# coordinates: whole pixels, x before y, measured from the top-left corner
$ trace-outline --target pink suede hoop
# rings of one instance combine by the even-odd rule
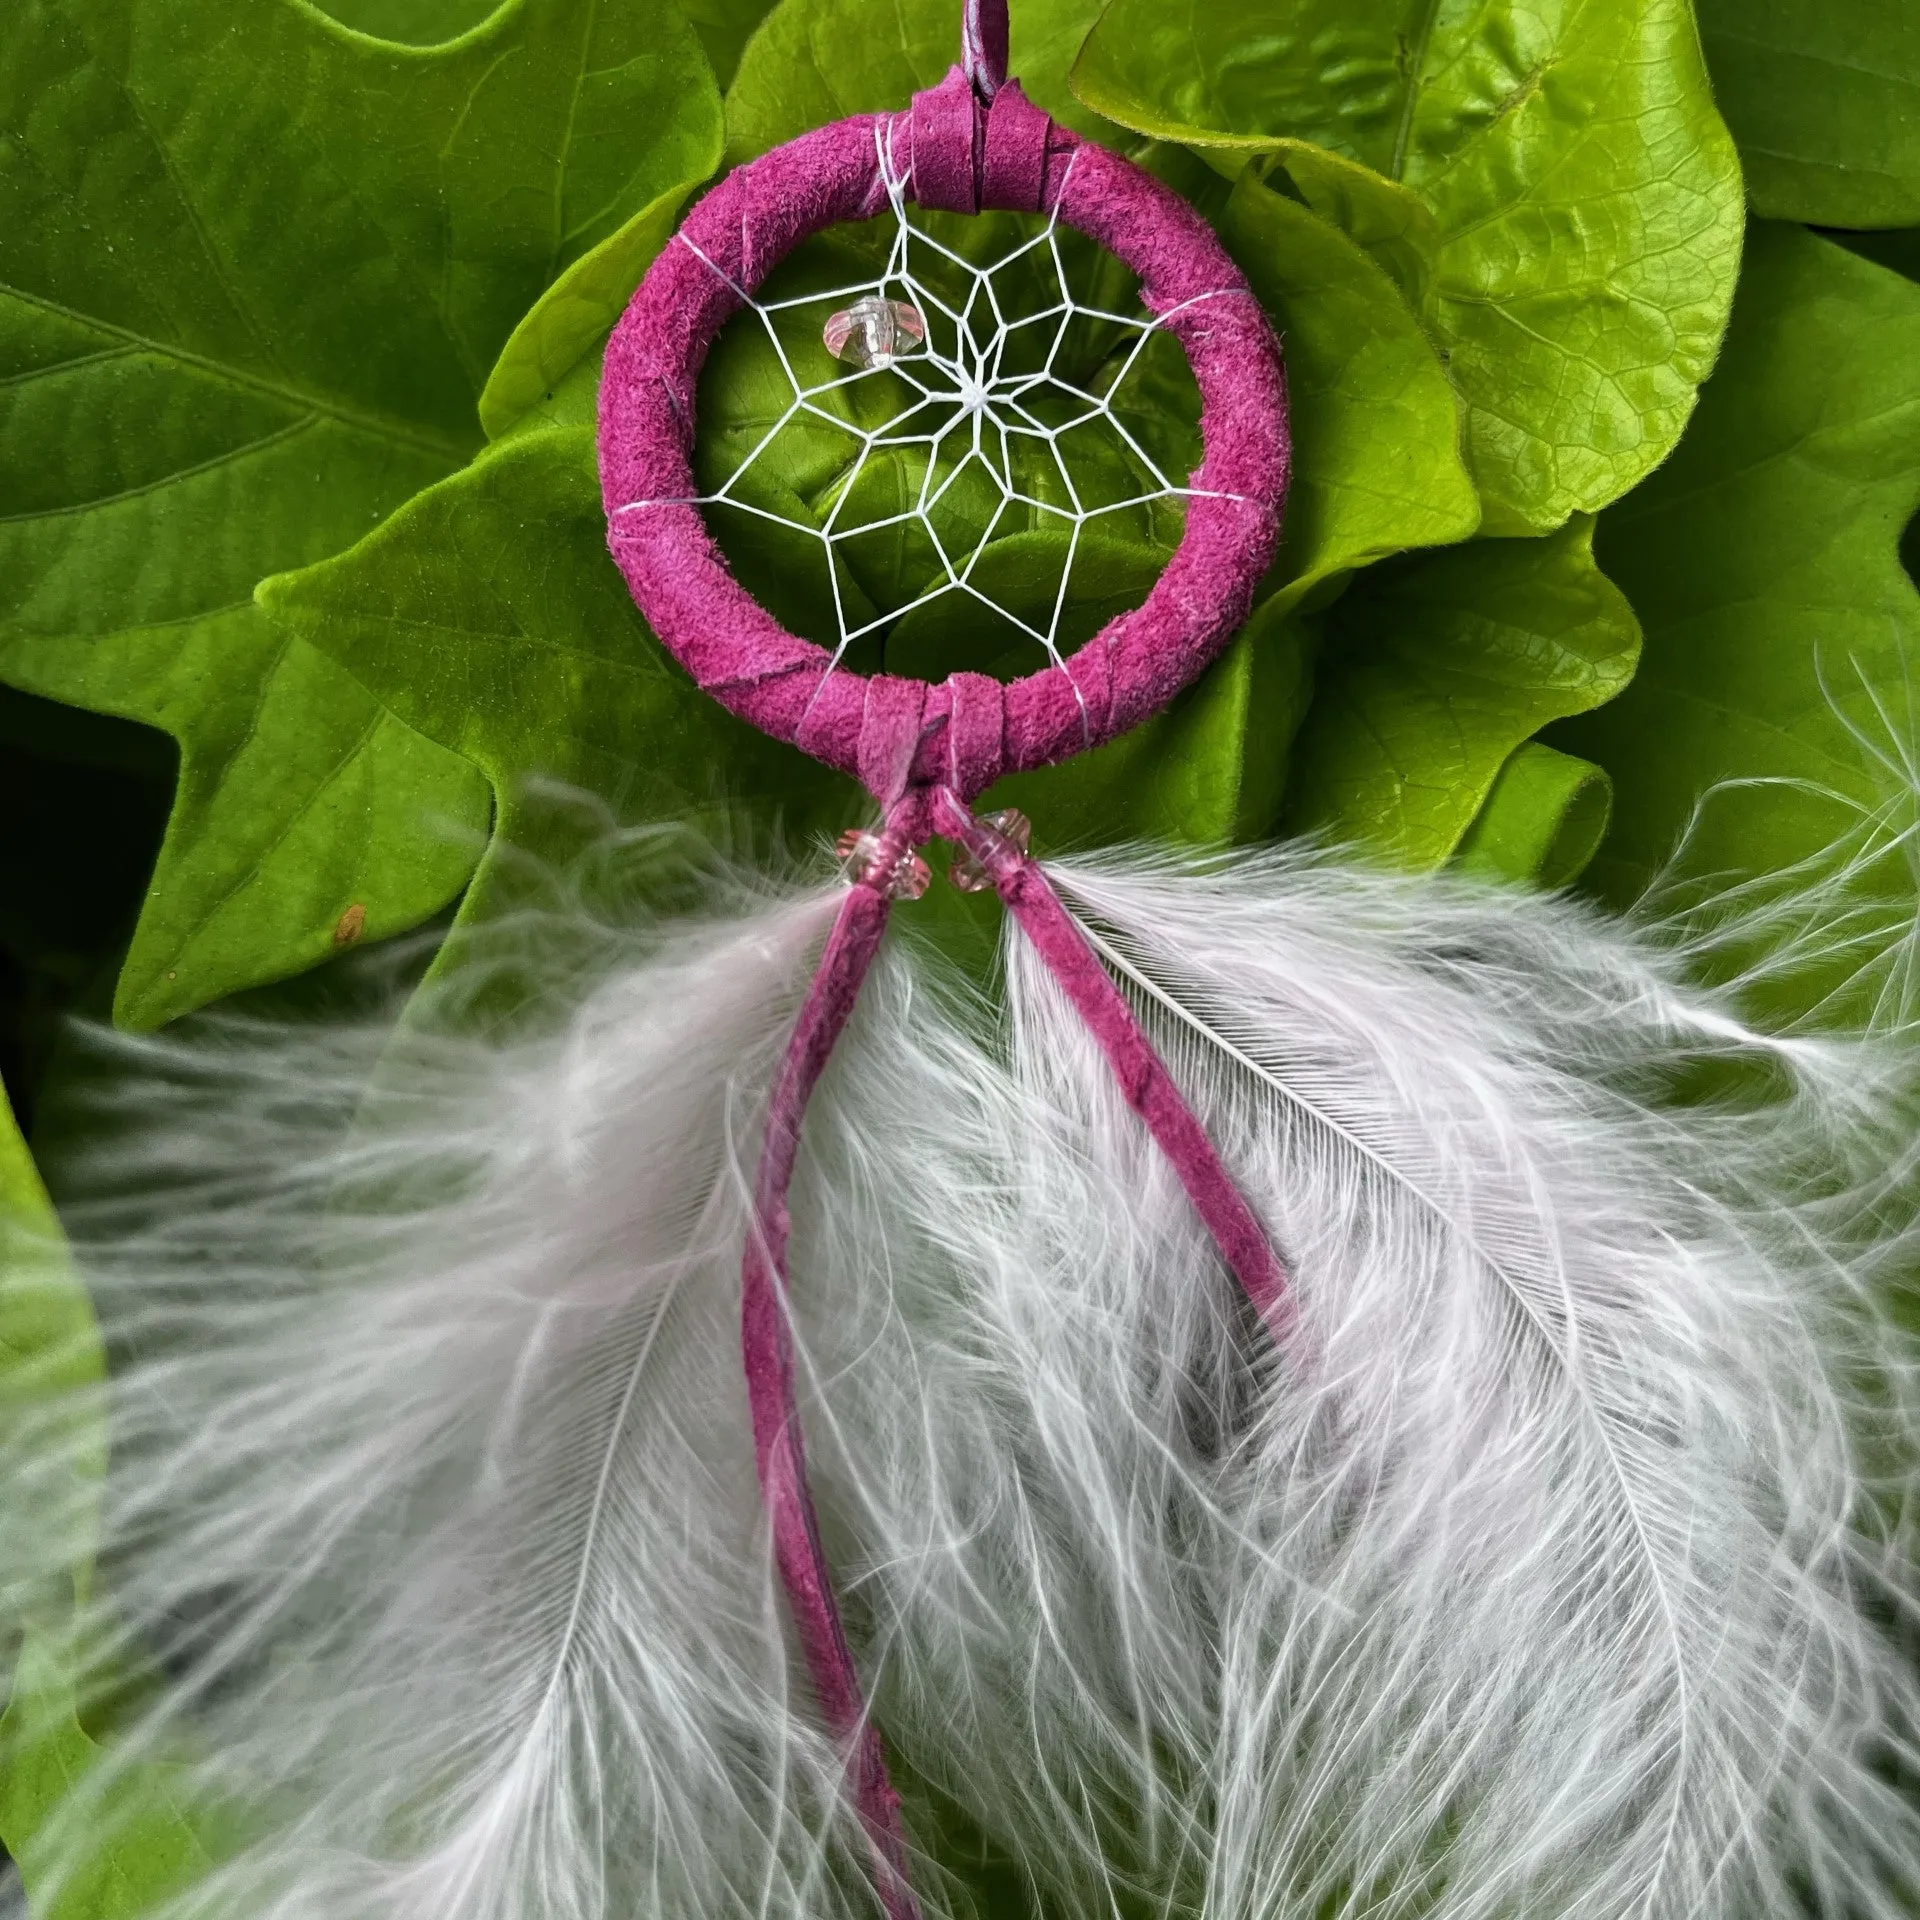
[[[1158,710],[1207,665],[1241,623],[1275,548],[1290,459],[1278,343],[1245,281],[1206,225],[1181,198],[1125,159],[1056,125],[1009,80],[987,93],[959,65],[901,114],[848,118],[804,136],[731,173],[699,203],[648,273],[608,344],[600,396],[599,452],[611,550],[650,626],[705,690],[756,727],[859,779],[885,808],[940,785],[971,801],[1002,774],[1046,765],[1117,736]],[[1117,617],[1066,661],[1008,684],[961,672],[938,684],[836,669],[827,650],[786,630],[736,582],[702,520],[691,466],[698,375],[717,332],[798,243],[833,223],[871,218],[888,204],[882,156],[922,207],[1054,213],[1104,246],[1139,274],[1141,301],[1183,343],[1201,395],[1204,454],[1180,545],[1141,607]]]

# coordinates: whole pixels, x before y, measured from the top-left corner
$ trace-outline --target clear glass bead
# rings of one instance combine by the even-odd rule
[[[1031,824],[1023,812],[1008,807],[978,816],[977,824],[990,832],[1022,857],[1030,850]],[[950,881],[956,889],[969,892],[987,891],[994,883],[991,873],[971,852],[963,850],[955,860],[949,872]]]
[[[849,308],[834,312],[821,330],[825,347],[837,358],[863,370],[891,365],[894,361],[919,350],[926,337],[926,320],[914,305],[875,294],[862,298]]]
[[[891,900],[913,900],[922,897],[930,884],[930,870],[925,860],[911,848],[890,848],[882,835],[873,829],[853,828],[841,834],[836,848],[849,881],[870,885]]]

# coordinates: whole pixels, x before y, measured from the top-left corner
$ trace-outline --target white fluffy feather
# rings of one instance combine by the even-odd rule
[[[1767,1040],[1688,976],[1689,956],[1572,905],[1287,851],[1216,864],[1117,856],[1057,870],[1292,1269],[1299,1320],[1281,1353],[1244,1308],[1079,1022],[1017,939],[999,1012],[893,941],[810,1113],[792,1239],[805,1420],[827,1543],[882,1726],[927,1843],[953,1808],[1079,1911],[1130,1905],[1221,1920],[1492,1916],[1895,1915],[1920,1869],[1920,1824],[1896,1777],[1912,1764],[1916,1682],[1892,1643],[1908,1597],[1909,1359],[1881,1304],[1910,1247],[1899,1199],[1916,1138],[1911,1035]],[[762,1090],[833,897],[821,892],[646,936],[555,1038],[502,1044],[410,1038],[354,1126],[343,1124],[374,1061],[362,1036],[233,1033],[207,1053],[142,1042],[146,1071],[201,1084],[140,1169],[162,1204],[76,1217],[120,1360],[107,1589],[176,1681],[129,1748],[204,1740],[211,1776],[258,1807],[263,1836],[206,1903],[234,1920],[560,1920],[864,1912],[857,1853],[829,1842],[834,1757],[813,1730],[765,1561],[737,1355],[738,1262]],[[958,1896],[926,1859],[920,1889],[935,1908]]]
[[[790,1682],[760,1525],[739,1359],[738,1292],[745,1181],[767,1079],[838,897],[829,887],[642,934],[556,1033],[504,1042],[371,1026],[214,1024],[193,1039],[114,1042],[149,1127],[135,1168],[110,1146],[99,1171],[140,1198],[98,1199],[71,1219],[118,1368],[103,1574],[127,1647],[157,1660],[173,1684],[121,1746],[122,1756],[204,1754],[198,1797],[239,1807],[255,1842],[185,1906],[242,1920],[553,1920],[832,1910],[816,1881],[837,1771],[826,1745],[786,1712]],[[107,1838],[104,1778],[66,1816],[76,1862]]]
[[[1768,1039],[1687,977],[1692,956],[1570,904],[1443,879],[1409,880],[1298,850],[1199,866],[1121,856],[1057,871],[1294,1269],[1298,1325],[1281,1356],[1251,1322],[1091,1041],[1023,941],[1008,939],[1011,1035],[985,1046],[928,999],[880,1014],[893,1056],[863,1047],[813,1141],[836,1205],[801,1226],[799,1310],[818,1384],[808,1415],[837,1558],[873,1651],[879,1721],[920,1770],[1037,1874],[1100,1906],[1128,1895],[1222,1920],[1351,1912],[1580,1916],[1896,1912],[1920,1865],[1920,1822],[1897,1777],[1912,1769],[1916,1681],[1886,1630],[1909,1604],[1902,1531],[1913,1431],[1909,1351],[1884,1308],[1913,1251],[1899,1199],[1916,1151],[1912,1034]]]
[[[1216,1592],[1221,1712],[1193,1743],[1216,1819],[1203,1910],[1218,1915],[1343,1911],[1612,1916],[1800,1912],[1803,1880],[1823,1912],[1894,1912],[1920,1861],[1920,1822],[1878,1769],[1909,1759],[1915,1678],[1862,1611],[1904,1593],[1907,1569],[1873,1548],[1868,1459],[1910,1445],[1907,1353],[1879,1306],[1885,1266],[1911,1250],[1889,1193],[1911,1169],[1916,1115],[1911,1039],[1766,1041],[1722,999],[1686,986],[1675,957],[1571,904],[1437,880],[1411,882],[1290,851],[1195,874],[1084,865],[1062,875],[1294,1271],[1300,1326],[1212,1500],[1225,1528]],[[1044,1060],[1071,1060],[1071,1019],[1022,960]],[[1714,1066],[1771,1082],[1681,1104],[1665,1098],[1684,1073]]]

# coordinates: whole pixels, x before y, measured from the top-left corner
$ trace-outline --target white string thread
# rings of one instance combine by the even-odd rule
[[[686,238],[679,239],[728,283],[763,328],[790,391],[786,404],[715,490],[690,503],[732,509],[815,537],[824,549],[835,631],[818,636],[838,665],[849,647],[937,600],[961,594],[1008,621],[1058,665],[1074,567],[1088,529],[1118,516],[1207,495],[1169,473],[1117,410],[1150,345],[1177,313],[1116,312],[1075,299],[1063,257],[1058,213],[986,265],[978,265],[908,218],[906,182],[893,171],[882,134],[881,167],[894,226],[885,265],[876,279],[786,298],[756,301]],[[925,339],[906,355],[811,382],[802,377],[779,322],[818,315],[811,338],[828,315],[865,298],[905,302],[923,319]],[[832,429],[848,437],[850,455],[823,514],[803,519],[751,498],[750,476],[783,435],[798,425]],[[847,543],[890,531],[922,534],[935,564],[922,591],[876,615],[849,604]],[[1007,532],[1051,529],[1066,534],[1060,576],[1045,609],[1011,607],[981,585],[981,561]],[[909,477],[911,501],[889,512],[861,511],[859,482],[884,460]],[[1114,344],[1089,384],[1073,378],[1064,362],[1076,326],[1110,329]],[[1037,310],[1025,311],[995,283],[1016,266],[1048,294]],[[1072,453],[1096,459],[1105,480],[1076,474]],[[632,512],[657,502],[637,501],[617,511]]]

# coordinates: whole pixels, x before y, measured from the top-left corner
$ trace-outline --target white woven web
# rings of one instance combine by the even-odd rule
[[[874,278],[762,301],[733,288],[762,326],[788,390],[785,403],[700,506],[732,509],[818,541],[830,590],[833,632],[815,634],[839,662],[849,647],[935,601],[959,594],[994,612],[1058,663],[1072,599],[1087,597],[1075,564],[1111,562],[1089,534],[1102,528],[1163,560],[1177,540],[1186,501],[1203,493],[1169,468],[1168,439],[1190,438],[1197,399],[1182,354],[1175,370],[1192,412],[1168,435],[1166,349],[1152,375],[1159,392],[1143,391],[1150,354],[1170,318],[1076,298],[1057,213],[983,265],[909,220],[905,187],[881,149],[893,228],[883,268]],[[828,360],[821,339],[829,317],[867,299],[904,303],[923,322],[925,338],[899,357],[863,368]],[[755,484],[768,455],[795,433],[846,435],[842,469],[809,508],[786,488]],[[857,546],[892,536],[922,542],[925,585],[902,600],[879,606],[860,589]],[[1017,531],[1063,534],[1045,549],[1058,581],[1036,601],[1031,575],[1042,562],[1028,555],[1024,606],[995,591],[982,563],[995,543]],[[1090,369],[1087,363],[1090,339],[1109,343]]]

